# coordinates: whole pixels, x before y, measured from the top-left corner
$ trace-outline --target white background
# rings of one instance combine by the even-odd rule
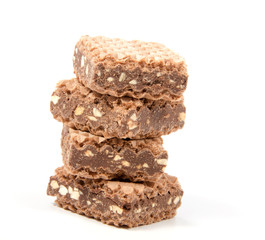
[[[0,214],[1,224],[0,239],[102,239],[106,237],[110,239],[244,239],[265,239],[265,206],[265,170],[264,166],[265,156],[265,73],[264,1],[121,1],[50,1],[1,1],[0,6],[0,56],[1,151],[0,196],[1,210]],[[54,174],[54,169],[62,164],[60,149],[60,137],[62,124],[54,120],[49,110],[49,100],[58,80],[73,78],[72,57],[75,44],[81,36],[86,34],[159,42],[163,43],[185,57],[190,77],[185,97],[187,112],[185,129],[164,137],[164,147],[169,151],[169,160],[167,172],[178,177],[184,190],[183,204],[174,219],[129,230],[115,228],[61,209],[53,205],[54,198],[46,196],[46,189],[50,175]]]

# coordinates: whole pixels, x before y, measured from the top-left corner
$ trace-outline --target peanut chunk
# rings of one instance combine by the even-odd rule
[[[135,80],[131,80],[129,83],[129,84],[136,85],[137,83],[137,81]]]
[[[97,121],[97,119],[93,116],[88,116],[88,120],[89,119],[92,121]]]
[[[157,163],[160,165],[166,165],[168,161],[168,159],[156,159]]]
[[[78,106],[75,110],[75,112],[74,112],[76,116],[82,115],[84,111],[84,107]]]
[[[174,199],[173,203],[176,204],[178,204],[179,200],[180,202],[180,197],[178,196]]]
[[[180,121],[183,121],[184,123],[186,115],[185,112],[181,112],[178,117],[179,122]]]
[[[64,196],[65,195],[69,192],[68,191],[67,189],[64,185],[60,185],[59,192],[60,194]]]
[[[126,74],[123,72],[122,72],[119,78],[120,83],[121,82],[125,80],[126,78]]]
[[[93,113],[95,117],[102,117],[102,113],[96,108],[93,108]]]
[[[149,166],[146,162],[145,164],[144,162],[143,167],[148,168],[149,168]]]
[[[58,189],[59,187],[58,182],[56,180],[52,180],[50,184],[53,189]]]
[[[130,166],[130,163],[127,161],[122,161],[122,165],[128,167]]]
[[[110,82],[114,81],[114,78],[113,77],[109,77],[108,76],[107,81]]]
[[[85,154],[87,157],[91,157],[95,155],[89,150],[88,149],[85,153]]]
[[[73,188],[75,189],[70,193],[70,198],[77,200],[79,199],[80,195],[80,193],[78,189],[77,188]]]
[[[118,160],[123,159],[118,155],[116,155],[113,160],[117,161]]]
[[[110,210],[115,213],[117,213],[121,215],[123,211],[124,210],[119,207],[115,205],[111,205],[110,207],[109,205]]]
[[[51,96],[51,101],[55,106],[57,104],[60,98],[59,96],[53,95],[55,96]]]
[[[84,65],[84,63],[86,58],[87,57],[83,56],[81,58],[81,67],[85,66]]]

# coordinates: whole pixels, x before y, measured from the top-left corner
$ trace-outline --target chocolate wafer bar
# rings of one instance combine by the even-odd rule
[[[157,138],[138,140],[120,139],[116,138],[108,139],[70,128],[64,125],[62,133],[62,139],[61,143],[63,159],[65,166],[69,173],[83,177],[98,179],[100,178],[108,180],[115,179],[128,179],[133,182],[140,181],[155,181],[163,172],[166,167],[168,156],[167,151],[164,150],[162,146],[163,142],[162,138]]]
[[[57,204],[61,207],[86,216],[100,220],[104,223],[121,227],[134,227],[149,224],[174,217],[177,209],[181,204],[181,199],[183,192],[178,182],[177,178],[163,174],[158,181],[154,182],[135,183],[114,181],[98,180],[83,178],[69,174],[62,168],[56,169],[56,175],[51,177],[46,194],[57,197]]]
[[[118,97],[124,96],[128,96],[136,98],[146,98],[154,100],[163,99],[170,101],[176,100],[186,90],[188,76],[185,62],[182,57],[172,51],[161,44],[152,42],[132,41],[127,41],[120,39],[114,39],[103,37],[95,37],[83,36],[76,45],[73,58],[74,71],[81,82],[86,86],[93,90],[102,94],[107,94]]]
[[[54,118],[73,128],[84,131],[89,131],[92,135],[102,136],[106,138],[126,138],[137,139],[157,137],[171,133],[183,127],[185,118],[185,107],[183,103],[183,98],[179,98],[179,100],[174,102],[170,102],[163,100],[136,99],[129,97],[121,97],[119,98],[108,95],[102,95],[85,87],[76,79],[62,81],[57,84],[57,88],[52,95],[50,108]]]

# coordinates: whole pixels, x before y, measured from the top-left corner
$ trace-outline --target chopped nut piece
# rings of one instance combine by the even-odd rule
[[[149,168],[149,166],[146,162],[145,164],[144,162],[143,167],[148,168]]]
[[[162,75],[159,71],[157,74],[157,77],[160,77]]]
[[[129,83],[129,84],[136,85],[137,83],[137,81],[135,80],[131,80]]]
[[[58,189],[59,187],[58,182],[54,180],[52,180],[50,184],[53,189]]]
[[[172,202],[172,197],[170,197],[167,203],[169,206]]]
[[[130,166],[130,163],[127,161],[122,161],[122,165],[128,167]]]
[[[186,114],[184,113],[186,112],[181,112],[179,115],[178,120],[181,121],[185,121]]]
[[[70,194],[70,198],[77,200],[79,199],[80,195],[79,190],[75,188],[74,191],[73,190]]]
[[[81,67],[85,66],[84,65],[85,60],[85,56],[82,55],[81,60]]]
[[[152,207],[155,207],[157,204],[156,203],[152,203]]]
[[[97,119],[93,116],[88,116],[88,120],[89,119],[92,121],[97,121]]]
[[[53,104],[57,104],[59,99],[60,99],[60,97],[55,95],[53,96],[51,96],[51,102],[53,102]]]
[[[95,117],[102,117],[102,115],[100,111],[96,108],[93,108],[93,113]]]
[[[173,203],[176,204],[178,204],[179,200],[180,202],[180,197],[178,196],[174,199]]]
[[[136,213],[140,213],[141,211],[141,209],[135,209],[134,212]]]
[[[124,210],[119,207],[115,205],[111,205],[113,206],[109,206],[110,210],[115,213],[117,213],[121,215],[123,211]]]
[[[126,78],[126,74],[122,72],[119,78],[120,83],[121,82],[125,80]]]
[[[87,204],[87,205],[91,205],[91,203],[88,199]]]
[[[117,161],[118,160],[123,159],[118,155],[116,155],[113,160]]]
[[[160,165],[166,165],[168,160],[169,159],[156,159],[157,163]]]
[[[76,116],[81,115],[82,115],[84,111],[84,107],[78,106],[75,110],[75,115],[78,115]]]
[[[88,149],[85,153],[85,154],[87,157],[91,157],[95,155],[89,150]]]
[[[64,196],[65,195],[69,192],[68,191],[66,187],[62,185],[60,185],[59,192],[60,194]]]
[[[109,77],[108,76],[107,81],[110,82],[114,81],[114,78],[113,77]]]

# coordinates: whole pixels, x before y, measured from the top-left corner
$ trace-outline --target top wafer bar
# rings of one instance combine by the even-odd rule
[[[113,39],[100,36],[96,37],[84,36],[76,43],[73,59],[74,71],[82,84],[91,89],[102,94],[107,94],[118,97],[124,96],[128,96],[136,98],[145,98],[154,100],[161,99],[172,101],[177,100],[186,89],[188,76],[185,62],[183,58],[161,44],[152,42],[132,41],[126,41],[118,38]]]

